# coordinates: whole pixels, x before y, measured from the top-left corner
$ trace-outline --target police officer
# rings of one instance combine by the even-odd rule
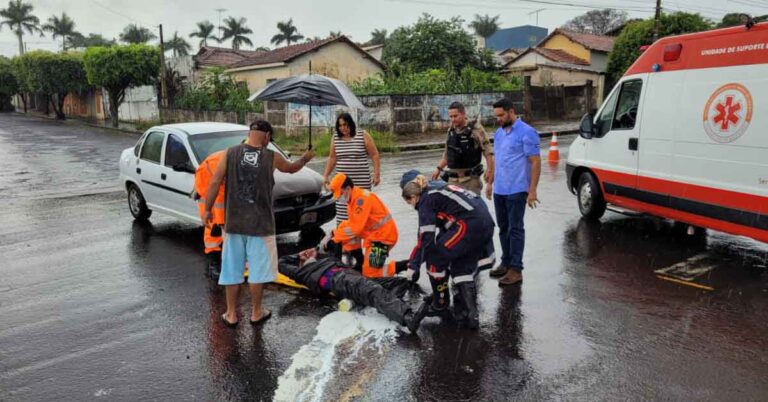
[[[449,105],[448,114],[451,124],[447,137],[445,151],[432,176],[433,181],[441,177],[450,184],[454,184],[481,195],[483,185],[480,177],[483,173],[482,157],[485,155],[487,167],[485,171],[484,178],[487,183],[491,184],[494,176],[494,159],[493,148],[484,130],[478,121],[469,122],[467,118],[464,105],[458,102],[454,102]]]
[[[494,223],[485,202],[475,193],[451,184],[441,187],[431,186],[424,176],[420,175],[403,185],[402,198],[418,211],[419,238],[409,261],[407,274],[416,280],[421,266],[426,261],[430,283],[433,291],[431,309],[433,313],[441,315],[447,311],[450,303],[449,290],[449,274],[460,297],[454,299],[454,317],[469,328],[477,329],[479,325],[479,313],[477,307],[477,299],[476,276],[478,264],[485,246],[493,241]]]

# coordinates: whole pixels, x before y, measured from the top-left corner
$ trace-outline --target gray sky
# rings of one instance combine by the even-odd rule
[[[116,38],[126,25],[135,23],[154,29],[159,23],[163,24],[166,37],[171,37],[176,30],[197,50],[197,41],[188,37],[198,21],[209,20],[218,26],[217,8],[227,9],[222,15],[222,19],[231,16],[247,18],[248,26],[255,32],[250,36],[255,46],[271,46],[269,40],[276,32],[276,23],[292,17],[300,33],[306,36],[326,37],[330,31],[341,31],[357,42],[367,41],[373,29],[386,29],[390,32],[399,26],[413,24],[424,11],[442,19],[458,15],[470,21],[474,14],[499,15],[502,28],[536,23],[536,14],[528,14],[542,8],[538,16],[538,25],[551,29],[588,10],[584,5],[627,9],[631,17],[646,18],[652,16],[655,0],[377,0],[280,0],[274,1],[252,0],[225,0],[217,2],[197,0],[26,0],[34,6],[34,13],[43,23],[51,16],[65,12],[76,22],[76,29],[82,33],[100,33],[109,38]],[[662,6],[672,11],[681,9],[685,11],[698,12],[707,17],[719,19],[726,11],[748,12],[754,15],[768,14],[768,0],[662,0]],[[28,49],[59,50],[60,40],[55,42],[48,36],[28,35],[24,36]],[[18,54],[17,38],[5,26],[0,33],[0,54],[10,56]],[[7,7],[7,0],[0,0],[0,8]]]

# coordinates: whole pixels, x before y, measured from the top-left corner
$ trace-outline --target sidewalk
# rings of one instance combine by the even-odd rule
[[[26,116],[35,117],[59,122],[63,124],[78,124],[103,129],[141,136],[142,132],[137,130],[136,125],[126,122],[120,121],[118,129],[113,127],[112,128],[110,120],[89,120],[81,118],[77,116],[67,116],[65,120],[57,120],[54,113],[47,115],[41,112],[33,111],[31,110],[25,113],[16,109],[15,113]]]
[[[397,141],[400,152],[417,151],[433,149],[439,149],[445,147],[446,133],[431,133],[429,134],[420,134],[409,136],[398,136]],[[550,138],[555,133],[565,135],[578,133],[579,122],[544,122],[531,124],[539,133],[541,138]],[[495,128],[486,127],[486,130],[491,137],[491,141],[493,141],[492,134]]]

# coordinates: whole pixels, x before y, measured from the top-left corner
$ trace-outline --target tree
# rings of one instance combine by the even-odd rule
[[[19,86],[15,77],[11,60],[0,55],[0,112],[13,110],[13,106],[11,103],[11,97],[19,92]]]
[[[328,36],[333,38],[342,36],[344,34],[340,31],[330,31]]]
[[[178,36],[178,32],[175,32],[173,36],[169,41],[164,44],[165,48],[165,51],[171,50],[174,57],[183,56],[188,55],[192,47],[183,38]]]
[[[15,78],[16,84],[18,88],[18,92],[22,101],[24,113],[27,113],[27,94],[32,92],[29,83],[29,78],[28,69],[21,56],[15,57],[11,60],[11,66],[13,75]]]
[[[0,29],[4,25],[8,26],[17,36],[19,47],[19,55],[24,54],[23,34],[25,30],[30,34],[39,33],[42,35],[43,33],[39,26],[40,22],[38,18],[31,14],[33,10],[33,6],[20,0],[10,0],[7,8],[0,10],[0,17],[4,18],[0,22]]]
[[[721,28],[741,25],[745,25],[741,18],[744,13],[729,13],[724,15],[720,23],[717,24],[717,28]],[[753,22],[757,23],[760,22],[768,21],[768,15],[752,17]]]
[[[654,19],[648,19],[635,22],[630,22],[616,39],[612,50],[609,54],[607,72],[610,85],[606,85],[606,89],[610,89],[613,83],[617,82],[625,72],[639,56],[641,46],[648,45],[653,42],[654,26]],[[700,15],[681,12],[670,14],[661,14],[660,19],[660,37],[707,30],[712,28],[712,23]]]
[[[46,31],[51,32],[53,39],[60,37],[62,38],[62,50],[67,51],[67,39],[71,40],[73,36],[78,35],[78,34],[75,30],[75,23],[66,13],[62,13],[61,17],[53,16],[49,18],[47,24],[43,25],[42,29]]]
[[[419,72],[431,69],[446,69],[459,71],[468,66],[483,68],[487,68],[485,61],[480,59],[485,57],[475,48],[474,38],[462,28],[463,21],[457,17],[447,20],[440,20],[424,13],[414,25],[401,27],[395,30],[387,40],[387,46],[384,47],[383,60],[393,71],[406,71]]]
[[[246,44],[249,46],[253,46],[252,42],[246,35],[254,33],[251,29],[246,26],[246,19],[241,17],[238,21],[234,17],[230,17],[224,20],[224,25],[221,40],[223,42],[231,38],[232,40],[232,49],[238,50],[242,44]]]
[[[262,46],[255,48],[255,51],[260,52],[267,52],[271,50],[269,47]]]
[[[386,29],[376,29],[371,32],[371,39],[367,43],[368,46],[383,45],[387,39],[387,33],[388,33]]]
[[[125,27],[123,31],[119,36],[121,41],[130,44],[144,44],[148,42],[157,38],[157,36],[148,29],[134,24],[130,24]]]
[[[55,53],[39,50],[23,54],[24,62],[28,69],[28,77],[31,89],[36,92],[44,94],[49,98],[57,118],[61,120],[65,119],[63,107],[66,96],[73,92],[81,92],[89,87],[84,69],[82,54],[71,52]]]
[[[600,10],[591,10],[568,21],[561,27],[565,29],[578,32],[596,34],[603,34],[624,24],[627,20],[627,12],[608,8]]]
[[[282,43],[286,43],[286,45],[290,45],[303,39],[305,37],[299,33],[297,29],[293,24],[292,18],[287,21],[277,23],[278,34],[274,35],[271,39],[271,43],[276,46],[280,46]]]
[[[196,24],[197,30],[189,34],[190,37],[195,37],[200,38],[199,47],[208,46],[208,40],[211,39],[220,42],[220,40],[214,35],[215,27],[211,22],[207,21],[203,21]]]
[[[67,39],[67,46],[70,48],[79,49],[83,49],[96,46],[107,47],[114,46],[116,43],[114,39],[110,40],[106,39],[101,34],[97,34],[91,33],[86,37],[81,34],[77,32]]]
[[[492,17],[488,15],[480,16],[482,15],[475,14],[475,18],[469,25],[470,28],[473,29],[476,34],[486,39],[494,34],[499,28],[499,15]]]
[[[109,48],[99,47],[88,48],[84,55],[84,64],[88,82],[92,85],[105,88],[108,92],[111,121],[113,127],[118,127],[118,115],[119,107],[124,100],[126,89],[133,87],[151,84],[157,79],[160,65],[160,52],[158,47],[136,44],[135,45],[115,46]]]

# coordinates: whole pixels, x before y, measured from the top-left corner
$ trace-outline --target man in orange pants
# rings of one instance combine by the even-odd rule
[[[333,193],[334,199],[346,201],[348,205],[348,220],[341,222],[331,235],[331,239],[334,243],[341,244],[344,251],[348,252],[360,247],[362,241],[363,254],[362,273],[365,277],[374,278],[395,276],[395,262],[388,262],[389,251],[396,244],[398,237],[397,227],[388,209],[374,193],[355,186],[351,179],[342,173],[338,173],[330,182],[329,188]]]
[[[219,276],[221,265],[221,253],[223,241],[222,231],[225,221],[225,211],[224,207],[225,193],[224,184],[222,184],[216,198],[212,211],[212,222],[204,227],[204,239],[205,252],[209,259],[208,273],[215,278]],[[225,151],[219,151],[208,156],[200,165],[196,171],[195,178],[195,191],[197,195],[198,206],[201,219],[204,213],[206,200],[206,196],[211,180],[221,158],[225,153]]]

